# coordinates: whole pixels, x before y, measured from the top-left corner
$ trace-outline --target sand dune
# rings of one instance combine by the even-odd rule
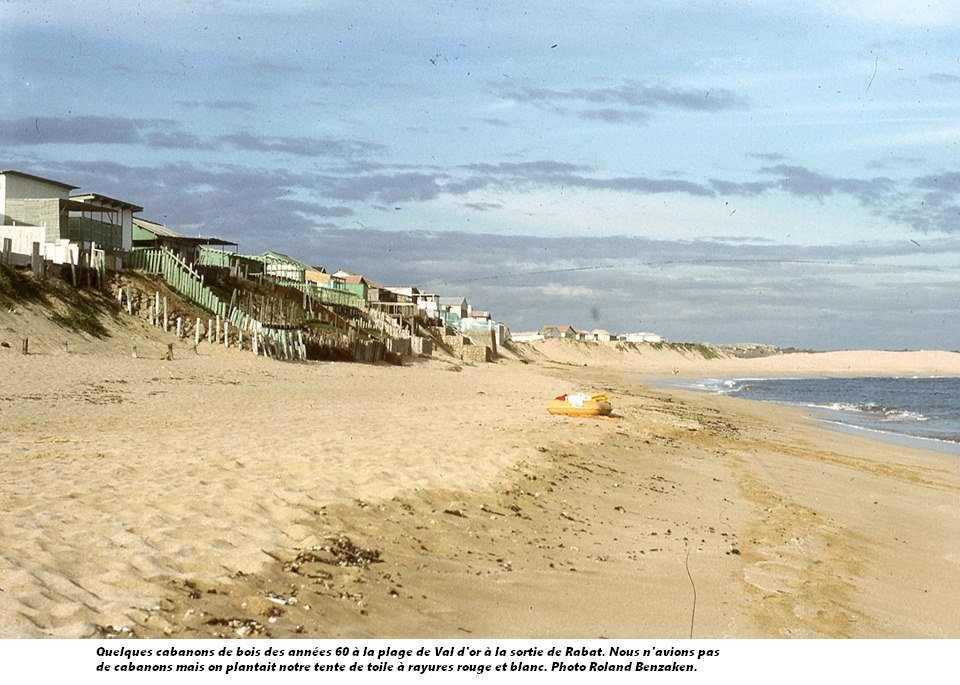
[[[547,340],[534,343],[524,343],[519,346],[529,358],[576,366],[623,370],[654,377],[666,377],[676,374],[688,377],[784,376],[789,375],[816,376],[960,376],[960,353],[943,351],[899,351],[861,350],[785,353],[748,359],[729,356],[705,357],[703,352],[693,348],[682,351],[676,347],[639,344],[584,342],[561,340]],[[699,346],[709,353],[723,355],[722,350]]]

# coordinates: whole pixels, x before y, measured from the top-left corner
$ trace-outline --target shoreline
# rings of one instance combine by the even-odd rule
[[[754,398],[726,392],[701,385],[689,385],[671,378],[644,379],[654,387],[669,390],[689,391],[710,396],[726,397],[737,400],[759,401],[794,408],[804,413],[807,418],[827,430],[833,430],[852,435],[862,435],[898,445],[920,449],[928,449],[953,455],[960,456],[960,445],[957,441],[893,430],[860,425],[845,418],[841,412],[834,412],[828,407],[784,400]],[[737,377],[724,379],[714,378],[696,379],[704,381],[751,381],[817,379],[828,379],[837,377],[823,376],[791,377],[769,376],[743,378]],[[905,379],[953,379],[959,376],[892,376],[859,376],[858,378]]]
[[[108,353],[1,357],[9,383],[0,398],[0,413],[15,429],[0,438],[3,469],[0,536],[8,545],[0,560],[0,635],[7,637],[139,636],[144,637],[879,637],[960,637],[960,617],[951,588],[960,583],[959,469],[955,457],[822,430],[792,407],[647,387],[621,366],[592,359],[454,367],[434,360],[409,367],[278,363],[205,347],[202,354],[166,362]],[[583,389],[612,395],[616,418],[603,421],[548,416],[544,406],[557,393]]]

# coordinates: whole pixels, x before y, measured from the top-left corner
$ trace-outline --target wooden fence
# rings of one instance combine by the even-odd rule
[[[328,309],[327,306],[345,306],[360,310],[364,318],[353,322],[357,328],[374,328],[392,337],[385,341],[358,338],[351,329],[341,334],[323,335],[304,333],[297,306],[285,298],[269,297],[234,291],[229,303],[204,284],[203,276],[167,248],[136,249],[133,254],[133,264],[135,268],[160,276],[169,286],[187,299],[241,331],[248,331],[247,342],[254,353],[281,360],[344,359],[370,363],[386,359],[398,364],[403,356],[426,353],[421,338],[415,338],[391,317],[378,310],[367,309],[365,301],[352,293],[276,277],[268,279],[283,287],[294,288],[321,304],[314,309],[309,302],[304,311],[317,311],[322,319],[348,330],[351,323]],[[153,321],[158,322],[160,318],[155,311]],[[242,334],[235,339],[242,345]],[[154,298],[159,302],[159,293]]]
[[[158,275],[175,290],[192,302],[220,317],[227,318],[229,304],[221,299],[216,293],[204,284],[201,276],[172,252],[164,247],[155,249],[139,249],[134,251],[134,268]]]

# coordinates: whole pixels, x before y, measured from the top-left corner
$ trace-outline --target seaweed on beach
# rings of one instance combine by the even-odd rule
[[[371,564],[382,562],[380,550],[358,547],[344,534],[339,535],[327,538],[327,544],[313,546],[298,553],[297,557],[286,565],[286,570],[300,573],[303,566],[310,563],[320,563],[334,566],[368,568]]]

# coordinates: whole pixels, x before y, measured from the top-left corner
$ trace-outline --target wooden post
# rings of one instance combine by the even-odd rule
[[[199,345],[200,339],[200,330],[201,320],[197,316],[195,326],[195,349]]]
[[[127,312],[132,315],[132,307],[131,286],[129,285],[126,286],[127,306]]]
[[[168,299],[165,295],[163,298],[163,327],[165,332],[169,331],[168,306]]]
[[[224,320],[223,325],[223,343],[225,348],[229,348],[229,322]]]
[[[137,359],[138,357],[138,353],[136,344],[132,344],[132,358]]]
[[[181,339],[183,331],[182,326],[182,317],[178,316],[176,319],[176,334],[178,339]]]
[[[40,251],[40,242],[32,242],[31,269],[36,276],[40,275],[41,264]]]
[[[23,355],[29,355],[29,339],[25,337],[26,338],[22,338],[22,346],[21,351]]]
[[[98,289],[102,288],[102,284],[99,267],[97,264],[96,255],[96,243],[91,241],[90,256],[90,266],[93,273],[93,278],[95,275],[96,285]]]
[[[3,238],[2,255],[2,259],[3,263],[9,265],[11,260],[12,246],[12,238]]]
[[[62,350],[65,354],[69,353],[68,345],[68,341],[63,341],[62,346]]]
[[[216,316],[216,320],[215,335],[214,342],[219,342],[221,322],[219,312]]]
[[[123,296],[123,290],[122,286],[118,288],[118,306],[122,308]]]
[[[259,348],[258,350],[259,333],[254,332],[252,338],[252,350],[254,355],[259,357]]]

